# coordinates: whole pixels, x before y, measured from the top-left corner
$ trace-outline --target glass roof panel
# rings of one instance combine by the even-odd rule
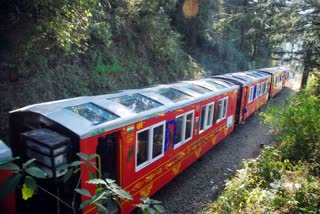
[[[155,108],[161,106],[162,106],[162,104],[154,100],[139,94],[134,94],[130,95],[126,95],[109,99],[115,102],[119,103],[125,106],[131,110],[133,112],[138,113]]]
[[[183,87],[191,90],[196,92],[200,94],[204,94],[212,92],[212,91],[208,89],[201,86],[196,85],[192,84],[187,85],[183,86]]]
[[[228,80],[223,79],[219,79],[219,81],[221,81],[230,86],[234,86],[236,84],[232,84],[234,83],[228,81]]]
[[[97,106],[92,103],[86,103],[80,105],[68,107],[66,109],[76,114],[77,114],[91,122],[91,123],[95,125],[105,122],[113,120],[120,117],[108,111]]]
[[[245,82],[249,81],[243,78],[238,76],[232,75],[232,77],[241,81]]]
[[[161,95],[169,99],[174,102],[177,102],[191,98],[190,96],[184,93],[172,88],[162,88],[157,91],[160,95]]]
[[[205,80],[205,82],[206,82],[218,89],[226,88],[226,86],[220,84],[212,81],[210,80]]]
[[[259,75],[255,73],[247,73],[245,74],[253,77],[262,77],[262,75]]]

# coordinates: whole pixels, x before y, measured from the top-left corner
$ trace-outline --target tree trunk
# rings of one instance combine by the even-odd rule
[[[310,49],[307,45],[306,49],[307,49],[305,53],[304,62],[304,69],[302,77],[301,86],[302,89],[306,87],[309,75],[311,68],[310,62],[311,63],[312,52],[311,47]]]

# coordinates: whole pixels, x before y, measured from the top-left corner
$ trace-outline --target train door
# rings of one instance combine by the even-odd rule
[[[103,178],[103,179],[107,178],[112,179],[118,181],[117,175],[117,171],[118,149],[119,133],[116,132],[105,136],[99,137],[96,152],[98,155],[97,161],[97,165],[99,170],[99,177]]]
[[[238,94],[237,95],[236,109],[235,124],[238,124],[242,118],[240,116],[241,112],[242,100],[243,87],[242,83],[237,91]]]

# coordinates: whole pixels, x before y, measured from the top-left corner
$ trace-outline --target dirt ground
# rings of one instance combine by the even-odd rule
[[[264,145],[269,145],[274,143],[274,138],[270,135],[267,127],[261,125],[261,120],[258,114],[254,114],[242,125],[236,127],[233,133],[226,138],[201,158],[184,171],[151,198],[161,201],[166,210],[166,213],[198,213],[217,197],[224,187],[225,181],[233,176],[237,170],[242,168],[242,161],[255,158],[258,156]],[[273,99],[268,101],[280,106],[286,98],[293,95],[295,91],[299,89],[299,76],[295,80],[291,80],[287,83],[287,87],[277,96]],[[264,110],[264,107],[259,110]]]

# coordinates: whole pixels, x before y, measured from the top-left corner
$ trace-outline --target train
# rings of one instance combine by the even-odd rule
[[[69,207],[77,207],[82,202],[89,198],[84,195],[75,195],[74,188],[80,188],[87,189],[91,194],[95,194],[96,186],[86,183],[94,175],[99,178],[107,178],[115,180],[120,187],[132,195],[133,200],[121,200],[121,206],[114,206],[106,204],[106,208],[124,214],[133,212],[136,204],[140,203],[142,197],[149,197],[159,190],[195,161],[220,142],[234,130],[235,126],[241,124],[269,100],[281,92],[289,78],[289,69],[285,67],[273,67],[213,76],[207,78],[153,86],[140,89],[125,90],[110,94],[94,96],[86,96],[32,105],[11,111],[9,115],[10,145],[14,156],[19,156],[23,160],[36,159],[35,165],[47,173],[48,177],[38,181],[40,186],[45,186],[49,192],[56,194],[64,203],[42,191],[38,191],[36,195],[24,202],[17,192],[16,201],[17,213],[33,212],[60,213],[70,213],[75,211]],[[80,165],[80,172],[67,182],[62,182],[67,170],[58,166],[81,160],[76,154],[80,152],[89,156],[96,153],[96,157],[92,160],[97,167]],[[77,212],[85,214],[98,213],[97,206],[89,205]]]

